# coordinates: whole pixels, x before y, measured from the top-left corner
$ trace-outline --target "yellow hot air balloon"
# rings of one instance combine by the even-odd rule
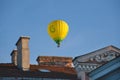
[[[68,25],[65,21],[61,20],[56,20],[51,22],[50,22],[48,26],[48,33],[53,40],[57,43],[58,47],[60,47],[60,43],[67,35],[69,30],[69,26]]]

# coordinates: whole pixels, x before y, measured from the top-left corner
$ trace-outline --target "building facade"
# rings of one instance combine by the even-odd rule
[[[120,49],[116,47],[111,45],[95,51],[88,53],[84,55],[78,56],[73,59],[72,57],[68,57],[52,56],[38,56],[36,60],[39,63],[37,64],[30,64],[30,56],[29,43],[30,37],[26,36],[21,36],[18,40],[16,44],[17,49],[13,50],[10,55],[11,55],[11,63],[0,63],[0,80],[114,80],[120,80]]]
[[[100,67],[101,66],[102,66],[107,63],[116,58],[119,56],[120,56],[120,49],[111,45],[109,46],[108,46],[104,48],[91,52],[81,56],[78,56],[73,59],[73,63],[77,72],[77,75],[79,79],[84,80],[89,80],[90,79],[88,75],[90,72]],[[97,79],[93,79],[91,80],[95,80]]]
[[[50,56],[40,56],[37,58],[38,64],[36,65],[30,64],[30,60],[29,56],[30,58],[29,43],[30,37],[26,36],[23,36],[19,38],[16,44],[17,48],[18,49],[13,50],[11,53],[11,59],[12,63],[0,63],[0,80],[78,80],[77,78],[77,74],[74,68],[73,67],[72,65],[71,67],[72,62],[72,58],[70,57],[66,57]]]

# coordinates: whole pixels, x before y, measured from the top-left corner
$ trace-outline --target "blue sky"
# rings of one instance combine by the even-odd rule
[[[30,50],[30,61],[32,64],[36,64],[36,58],[39,56],[63,56],[74,57],[79,56],[98,49],[105,47],[109,45],[113,45],[119,48],[120,48],[120,0],[68,0],[0,0],[0,63],[7,63],[11,62],[10,52],[17,47],[15,45],[17,41],[20,36],[30,36],[30,40],[29,44]],[[50,38],[47,32],[47,27],[50,22],[57,19],[61,19],[66,21],[69,25],[70,30],[67,37],[66,38],[62,43],[60,48],[57,48],[57,46],[55,42]]]

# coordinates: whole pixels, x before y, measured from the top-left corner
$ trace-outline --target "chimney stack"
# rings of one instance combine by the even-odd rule
[[[17,66],[17,49],[16,49],[12,51],[11,54],[11,60],[14,65]]]
[[[30,37],[26,36],[21,36],[17,42],[16,44],[17,48],[17,54],[18,52],[17,59],[17,64],[18,68],[24,71],[28,71],[30,67],[30,62],[29,58],[30,54],[29,47],[29,41]]]
[[[49,66],[47,65],[52,66],[61,66],[64,67],[62,66],[67,67],[73,67],[72,64],[72,57],[66,57],[52,56],[37,56],[39,57],[35,60],[38,62],[38,65],[45,65]]]

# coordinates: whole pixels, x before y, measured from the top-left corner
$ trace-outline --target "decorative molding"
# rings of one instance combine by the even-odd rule
[[[95,69],[101,65],[97,64],[87,63],[79,63],[76,67],[77,72],[82,71],[90,72],[91,71]]]
[[[96,62],[100,63],[103,62],[107,62],[115,58],[120,55],[120,53],[116,52],[112,50],[108,51],[104,53],[94,56],[89,58],[88,61],[92,62]]]
[[[101,66],[106,63],[107,63],[112,60],[119,56],[120,56],[120,49],[116,48],[112,46],[108,46],[108,47],[103,48],[99,50],[95,51],[91,53],[86,54],[81,56],[76,57],[73,61],[73,63],[75,67],[75,68],[78,73],[82,71],[87,72],[89,72],[99,67],[100,66]]]

